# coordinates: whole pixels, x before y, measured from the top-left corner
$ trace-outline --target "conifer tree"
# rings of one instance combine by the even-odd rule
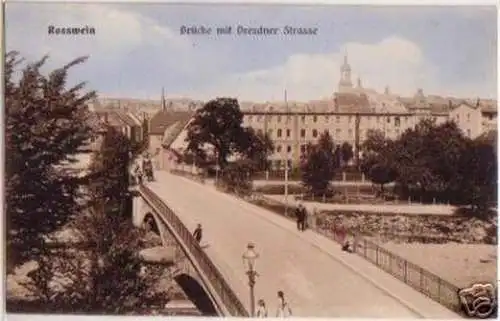
[[[78,209],[78,200],[81,183],[77,178],[69,176],[64,165],[77,162],[76,155],[85,152],[84,147],[92,135],[91,127],[87,121],[88,113],[87,103],[96,95],[94,91],[84,92],[85,83],[80,83],[73,87],[67,88],[67,78],[69,69],[86,61],[85,57],[79,58],[45,76],[39,71],[45,64],[47,56],[36,62],[25,65],[17,52],[9,52],[5,59],[5,119],[6,169],[5,177],[8,259],[10,267],[26,259],[37,249],[43,248],[43,236],[64,225]]]

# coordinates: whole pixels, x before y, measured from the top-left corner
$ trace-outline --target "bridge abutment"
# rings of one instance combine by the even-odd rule
[[[148,204],[138,192],[136,188],[132,188],[133,199],[132,210],[132,215],[133,225],[139,228],[146,229],[151,229],[159,235],[161,239],[162,247],[167,248],[173,251],[173,264],[169,264],[167,268],[172,277],[184,291],[189,298],[204,315],[215,315],[215,308],[200,277],[185,254],[180,247],[166,224],[157,211]],[[159,260],[158,264],[162,264]]]

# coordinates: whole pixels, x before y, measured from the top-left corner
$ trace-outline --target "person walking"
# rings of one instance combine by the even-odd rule
[[[258,301],[258,305],[256,313],[256,317],[259,318],[264,318],[268,316],[268,313],[266,305],[264,300],[263,299],[259,299]]]
[[[200,243],[202,238],[202,228],[201,224],[197,224],[197,226],[193,233],[193,236],[198,243]]]
[[[296,218],[297,230],[301,231],[300,230],[300,226],[301,208],[302,205],[300,203],[297,208],[295,210],[295,216]]]
[[[308,226],[308,214],[307,209],[303,206],[302,206],[301,223],[301,231],[305,231]]]
[[[280,290],[277,294],[278,298],[278,308],[277,310],[276,317],[280,317],[283,318],[292,316],[292,311],[289,305],[289,304],[285,298],[284,292]]]

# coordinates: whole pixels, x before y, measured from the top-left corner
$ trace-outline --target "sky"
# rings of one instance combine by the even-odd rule
[[[221,96],[231,96],[241,100],[262,101],[282,100],[285,88],[289,99],[302,101],[329,98],[336,91],[344,54],[348,55],[354,85],[360,77],[363,86],[382,92],[387,85],[394,94],[411,97],[420,87],[427,94],[472,98],[497,98],[497,12],[495,6],[342,6],[336,5],[324,6],[287,5],[113,4],[22,3],[10,2],[5,5],[6,51],[17,50],[28,62],[50,55],[44,72],[61,66],[80,56],[89,56],[89,61],[70,70],[70,84],[86,81],[88,89],[97,90],[101,97],[159,99],[164,86],[167,97],[183,97],[205,100]],[[224,35],[180,35],[181,26],[203,26],[212,28],[238,25],[250,27],[294,27],[317,28],[317,35],[276,35],[272,36]],[[50,25],[58,27],[90,26],[95,28],[96,35],[48,35]]]

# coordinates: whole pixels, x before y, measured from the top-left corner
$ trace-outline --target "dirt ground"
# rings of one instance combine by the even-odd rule
[[[459,287],[466,287],[478,282],[487,282],[496,284],[497,276],[497,245],[445,243],[447,244],[427,244],[415,243],[407,244],[391,242],[380,244],[385,248],[416,264]]]

